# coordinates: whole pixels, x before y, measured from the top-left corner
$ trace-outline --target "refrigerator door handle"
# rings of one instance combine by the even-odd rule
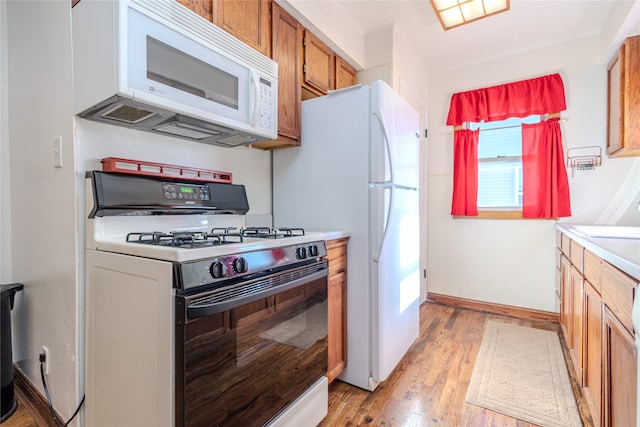
[[[388,134],[382,110],[379,105],[374,113],[373,111],[373,116],[379,121],[380,127],[382,131],[384,142],[384,149],[386,160],[385,164],[388,165],[389,175],[389,179],[384,182],[394,182],[393,171],[394,171],[392,162],[392,158],[391,154]]]
[[[372,254],[372,259],[375,263],[379,262],[382,251],[387,235],[389,228],[391,213],[391,208],[392,210],[394,196],[393,192],[394,186],[378,186],[377,188],[383,189],[383,192],[389,190],[389,201],[386,207],[386,211],[384,214],[384,224],[382,233],[382,237],[379,241],[376,250]],[[383,196],[382,196],[384,201],[384,194]]]

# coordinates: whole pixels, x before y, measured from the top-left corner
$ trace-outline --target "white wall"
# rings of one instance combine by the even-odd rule
[[[9,126],[8,135],[3,133],[2,151],[10,150],[10,206],[2,205],[2,212],[11,214],[11,232],[12,280],[24,283],[25,287],[19,294],[13,314],[14,360],[42,392],[38,355],[45,344],[50,351],[48,384],[57,409],[63,417],[69,417],[79,402],[76,323],[77,246],[76,203],[74,188],[73,122],[71,111],[71,65],[70,8],[68,2],[50,1],[7,1],[8,81],[8,112]],[[53,139],[59,136],[63,139],[63,168],[53,168]]]
[[[12,277],[11,270],[11,252],[10,248],[11,240],[10,186],[9,149],[8,88],[8,65],[7,20],[6,2],[0,2],[0,283],[9,283]]]
[[[606,134],[606,68],[600,54],[600,40],[596,35],[567,42],[430,76],[430,128],[434,130],[429,145],[429,159],[428,288],[430,292],[483,301],[556,312],[554,274],[555,220],[499,220],[453,219],[450,214],[452,183],[452,130],[444,125],[449,108],[450,97],[454,93],[559,72],[564,80],[568,108],[561,116],[567,120],[561,124],[565,149],[595,145],[604,149]],[[633,174],[634,159],[608,159],[603,155],[603,166],[592,171],[579,171],[573,176],[569,173],[573,216],[565,221],[572,222],[594,222],[611,202],[620,182]]]
[[[13,313],[14,361],[44,395],[39,372],[38,356],[43,345],[50,349],[50,374],[47,380],[56,409],[66,420],[71,416],[84,390],[84,277],[85,171],[100,168],[100,158],[119,157],[232,172],[234,183],[246,185],[251,214],[271,214],[271,152],[245,147],[228,149],[130,130],[74,118],[72,108],[72,75],[71,26],[69,1],[0,1],[1,90],[0,95],[0,224],[2,281],[21,281],[26,287],[17,297]],[[63,168],[53,167],[53,139],[58,136],[63,140]]]

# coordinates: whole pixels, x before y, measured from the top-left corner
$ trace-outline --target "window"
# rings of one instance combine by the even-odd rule
[[[470,123],[469,128],[473,130],[479,129],[478,154],[478,194],[477,205],[480,210],[511,210],[518,211],[522,209],[523,197],[522,148],[522,138],[521,123],[536,123],[540,121],[540,115],[534,115],[524,118],[512,118],[500,121],[484,123]]]
[[[542,77],[452,94],[446,125],[454,126],[454,139],[453,186],[451,212],[453,216],[477,217],[481,211],[488,214],[483,217],[489,217],[496,212],[511,217],[552,219],[571,215],[569,189],[562,145],[562,135],[559,123],[559,113],[567,109],[562,79],[559,73]],[[544,121],[531,123],[521,120],[519,125],[509,121],[526,114],[547,117]],[[512,138],[504,136],[513,125],[521,136]],[[476,130],[462,128],[464,123],[476,123]],[[521,152],[515,150],[517,146],[521,146]],[[479,190],[480,178],[483,188]],[[482,198],[478,204],[479,192]]]

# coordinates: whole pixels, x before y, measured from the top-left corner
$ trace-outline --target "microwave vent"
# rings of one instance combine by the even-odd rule
[[[257,141],[257,139],[247,134],[236,134],[225,138],[221,138],[217,140],[218,142],[229,146],[233,146],[249,144]]]
[[[148,111],[142,108],[138,108],[127,105],[119,105],[114,108],[102,114],[102,117],[121,122],[131,124],[136,124],[156,115],[157,113]]]
[[[171,122],[171,123],[161,126],[156,127],[154,130],[161,132],[167,133],[172,135],[179,136],[199,140],[222,134],[222,132],[208,129],[197,128],[197,127],[182,123],[176,122]]]

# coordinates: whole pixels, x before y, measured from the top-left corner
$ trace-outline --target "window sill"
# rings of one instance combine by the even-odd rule
[[[455,216],[452,218],[467,219],[523,219],[522,212],[521,210],[479,210],[478,215],[476,216]]]
[[[520,210],[479,210],[478,215],[476,216],[454,216],[451,218],[458,219],[495,219],[510,220],[514,219],[533,220],[559,220],[556,217],[552,218],[523,218],[522,211]]]

